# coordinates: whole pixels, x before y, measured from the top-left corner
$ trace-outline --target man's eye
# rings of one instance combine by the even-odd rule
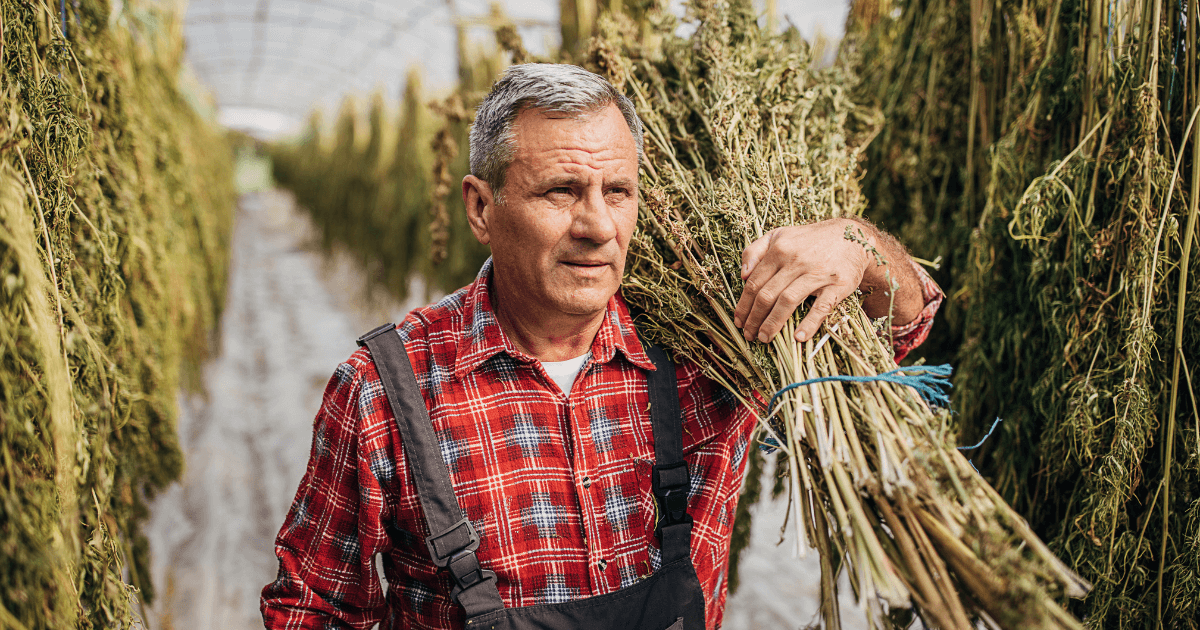
[[[618,197],[622,197],[622,198],[630,196],[630,192],[629,189],[623,188],[611,188],[607,193],[608,196]]]
[[[550,189],[545,192],[549,195],[554,194],[571,194],[572,190],[568,187],[563,186],[559,186]]]

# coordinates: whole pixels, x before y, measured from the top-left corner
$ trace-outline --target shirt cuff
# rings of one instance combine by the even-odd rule
[[[910,322],[902,325],[892,326],[891,331],[896,362],[898,363],[912,350],[925,341],[933,324],[934,318],[944,298],[944,293],[924,268],[910,259],[909,261],[918,277],[924,302],[924,307],[918,316]]]

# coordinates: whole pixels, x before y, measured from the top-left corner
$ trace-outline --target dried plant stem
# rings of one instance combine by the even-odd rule
[[[712,378],[761,410],[763,430],[786,454],[790,526],[796,529],[797,556],[810,544],[821,554],[822,618],[828,627],[838,627],[837,576],[844,568],[859,603],[876,625],[884,623],[882,611],[913,607],[942,628],[969,628],[975,618],[987,618],[1006,628],[1081,628],[1054,600],[1055,595],[1081,596],[1089,587],[1063,566],[984,481],[952,444],[948,411],[930,405],[908,387],[890,382],[813,382],[829,376],[873,379],[894,367],[889,341],[862,311],[858,298],[845,300],[812,340],[795,341],[799,312],[769,344],[747,343],[730,318],[741,292],[740,253],[752,240],[779,226],[857,214],[863,206],[855,177],[859,144],[875,136],[876,128],[849,131],[849,121],[871,119],[843,97],[840,82],[852,81],[836,68],[823,75],[810,68],[804,50],[765,34],[731,5],[699,0],[691,5],[697,28],[687,43],[664,38],[662,50],[647,55],[623,37],[632,30],[602,19],[596,48],[606,56],[645,54],[629,74],[613,78],[631,93],[645,124],[649,162],[643,170],[644,202],[630,255],[625,296],[643,312],[638,327],[679,354],[700,364]],[[774,408],[764,408],[781,391]]]

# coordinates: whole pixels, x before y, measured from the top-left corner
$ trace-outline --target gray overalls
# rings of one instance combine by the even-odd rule
[[[455,584],[451,597],[464,609],[467,629],[506,630],[705,630],[704,598],[689,554],[692,519],[687,513],[689,474],[682,453],[682,424],[674,366],[663,350],[649,343],[642,343],[656,370],[647,374],[656,463],[652,482],[661,517],[656,532],[661,544],[662,566],[657,572],[635,584],[612,593],[561,603],[505,609],[497,589],[495,573],[482,567],[475,554],[480,538],[456,501],[445,462],[404,346],[393,324],[385,324],[358,339],[358,344],[369,348],[403,439],[403,445],[430,535],[425,540],[433,563],[449,571]]]

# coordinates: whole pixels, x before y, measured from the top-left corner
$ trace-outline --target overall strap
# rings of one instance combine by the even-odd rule
[[[449,571],[455,582],[451,597],[463,607],[468,618],[504,608],[497,589],[495,572],[481,569],[475,552],[479,546],[479,536],[457,502],[446,465],[423,398],[418,387],[413,369],[402,341],[390,322],[375,329],[356,340],[359,346],[366,346],[370,351],[403,440],[403,446],[430,534],[426,544],[433,562]]]
[[[660,542],[663,564],[689,556],[690,536],[693,521],[687,512],[688,493],[690,488],[690,475],[682,450],[682,418],[674,363],[659,346],[643,340],[643,347],[656,369],[647,374],[656,463],[653,469],[653,490],[657,500],[660,516],[656,532]]]

